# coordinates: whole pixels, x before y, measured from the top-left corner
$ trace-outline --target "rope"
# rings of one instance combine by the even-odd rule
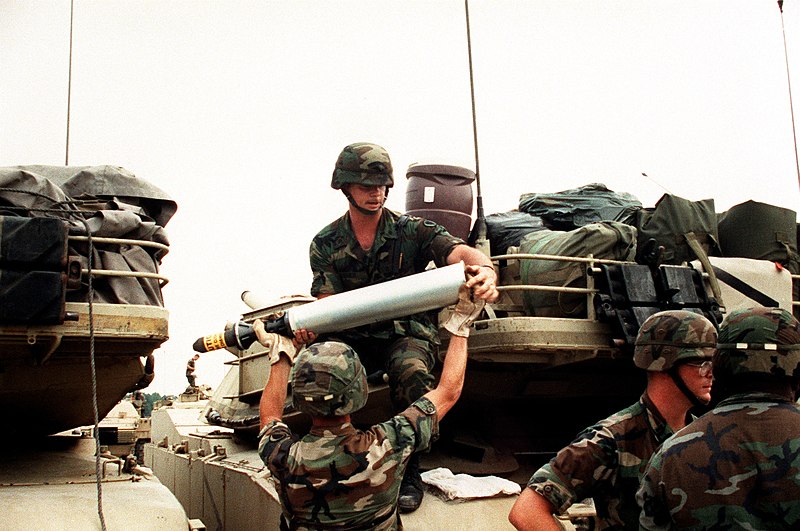
[[[89,323],[90,357],[92,392],[92,402],[94,422],[94,435],[96,452],[95,459],[95,466],[97,493],[97,508],[102,530],[107,531],[102,505],[102,493],[99,421],[99,413],[97,399],[97,383],[95,357],[95,343],[93,309],[93,288],[92,277],[93,245],[90,228],[87,220],[82,220],[87,234],[88,256],[87,264],[88,276],[88,309]]]
[[[78,214],[77,210],[69,210],[65,207],[71,207],[76,208],[82,204],[93,203],[97,201],[82,201],[70,199],[63,201],[59,201],[47,195],[34,191],[8,187],[0,187],[0,192],[7,192],[23,194],[41,198],[49,201],[54,205],[66,208],[56,208],[47,209],[41,208],[30,208],[8,205],[3,205],[2,208],[6,210],[21,211],[37,211],[57,213],[69,213]],[[84,214],[91,214],[88,211]]]
[[[89,224],[85,216],[93,214],[89,212],[75,210],[69,210],[68,207],[73,207],[80,202],[70,200],[61,202],[41,193],[11,188],[0,187],[0,191],[20,193],[43,198],[62,208],[31,208],[7,206],[1,206],[5,210],[31,212],[54,213],[66,218],[71,217],[77,218],[83,225],[87,235],[88,254],[87,258],[88,286],[88,315],[89,319],[90,361],[95,448],[96,453],[95,460],[95,468],[97,491],[97,509],[102,531],[107,529],[102,506],[102,491],[99,425],[99,412],[97,398],[97,379],[95,357],[95,338],[93,308],[94,289],[92,280],[93,256],[94,248]]]

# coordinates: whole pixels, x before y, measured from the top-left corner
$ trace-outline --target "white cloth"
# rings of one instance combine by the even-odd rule
[[[459,499],[485,498],[500,495],[512,495],[521,493],[520,485],[509,480],[495,476],[484,476],[478,477],[465,474],[453,474],[448,468],[438,468],[421,473],[422,482],[437,488],[442,491],[448,500]]]

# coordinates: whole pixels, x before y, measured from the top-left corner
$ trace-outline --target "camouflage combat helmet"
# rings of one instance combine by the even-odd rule
[[[362,408],[366,402],[368,394],[368,387],[365,370],[354,350],[345,343],[331,341],[315,343],[299,353],[294,363],[292,383],[293,403],[295,409],[312,415],[323,416],[338,416],[350,414]]]
[[[718,352],[715,358],[715,374],[730,376],[741,374],[760,373],[782,377],[800,377],[800,323],[788,311],[778,308],[755,307],[731,311],[720,326]]]
[[[635,341],[634,362],[637,367],[650,371],[666,372],[680,361],[706,358],[711,359],[715,351],[717,336],[716,328],[707,318],[700,314],[685,310],[669,310],[653,314],[642,325]]]
[[[393,186],[393,171],[389,155],[384,148],[376,144],[360,142],[348,145],[341,152],[336,163],[332,178],[331,187],[335,189],[341,189],[346,183],[354,183],[369,186]]]

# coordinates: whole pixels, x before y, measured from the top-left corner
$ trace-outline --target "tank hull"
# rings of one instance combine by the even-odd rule
[[[52,529],[100,529],[95,471],[94,440],[80,435],[51,437],[35,440],[5,439],[0,457],[0,502],[3,508],[0,518],[0,528],[7,530]],[[145,479],[122,471],[120,465],[112,459],[101,459],[101,484],[103,517],[108,529],[133,529],[158,531],[168,529],[189,529],[186,512],[169,490],[155,476]]]
[[[80,426],[94,423],[90,351],[95,350],[95,378],[99,415],[101,419],[128,393],[147,381],[145,359],[168,338],[168,312],[163,307],[93,303],[93,325],[90,331],[88,303],[66,303],[67,310],[77,315],[77,321],[67,321],[59,325],[27,326],[0,326],[0,407],[5,413],[12,433],[47,435]]]

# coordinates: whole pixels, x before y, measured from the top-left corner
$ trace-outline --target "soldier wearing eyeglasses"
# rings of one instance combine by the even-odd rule
[[[642,507],[640,523],[642,529],[800,529],[800,407],[796,402],[800,385],[800,323],[786,309],[755,307],[731,311],[720,326],[718,352],[714,359],[714,375],[718,380],[714,395],[721,398],[713,410],[694,421],[665,443],[653,457],[645,472],[636,500]]]
[[[665,440],[692,420],[689,411],[693,406],[707,404],[711,397],[712,377],[711,360],[715,350],[717,335],[716,327],[702,315],[684,310],[657,312],[643,323],[635,341],[634,364],[648,372],[646,389],[638,402],[584,430],[571,444],[559,451],[553,459],[534,473],[509,514],[509,521],[518,529],[563,529],[553,515],[566,513],[570,506],[587,498],[593,498],[597,513],[594,529],[637,529],[639,521],[639,509],[635,497],[640,480],[650,457]]]

